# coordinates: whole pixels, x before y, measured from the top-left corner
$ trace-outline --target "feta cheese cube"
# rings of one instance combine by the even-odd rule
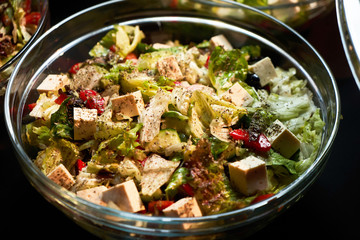
[[[74,125],[74,140],[79,140],[88,139],[92,138],[96,131],[96,127],[97,111],[96,109],[76,108],[75,107],[73,111]]]
[[[38,94],[45,93],[48,95],[51,93],[56,94],[59,89],[70,83],[70,82],[69,78],[65,75],[58,74],[60,75],[53,74],[49,74],[37,88]]]
[[[102,193],[107,190],[107,187],[103,186],[97,186],[99,187],[88,188],[90,189],[81,190],[76,193],[77,195],[78,196],[86,200],[96,204],[103,205],[105,206],[106,205],[102,200]]]
[[[48,178],[52,180],[52,181],[65,188],[68,189],[75,183],[75,181],[73,177],[63,164],[61,164],[59,165],[47,175]]]
[[[275,120],[271,125],[265,132],[265,134],[272,145],[272,149],[273,148],[279,152],[280,154],[286,158],[290,158],[295,152],[299,150],[301,141],[289,130],[287,128],[281,121],[277,120]]]
[[[102,193],[102,200],[106,203],[113,202],[120,210],[130,212],[138,212],[144,210],[145,210],[145,208],[140,198],[140,196],[136,186],[133,180],[128,180],[130,181],[127,181],[110,188]]]
[[[232,50],[233,48],[229,41],[227,40],[225,36],[221,34],[222,35],[219,35],[215,36],[210,39],[210,47],[213,49],[218,46],[220,46],[224,48],[224,50],[229,51],[227,50]]]
[[[173,204],[163,210],[163,212],[165,216],[172,217],[201,217],[202,213],[200,208],[195,197],[187,197],[179,200]]]
[[[252,65],[249,65],[248,70],[249,68],[249,71],[254,73],[258,76],[260,80],[260,84],[262,87],[268,84],[273,78],[277,77],[277,74],[273,64],[272,63],[271,59],[268,57],[266,57]]]
[[[229,168],[230,180],[232,184],[237,190],[243,194],[248,196],[254,194],[258,191],[267,190],[268,184],[266,166],[265,162],[253,156],[250,156],[246,158],[229,164]]]
[[[166,44],[159,43],[155,43],[151,46],[155,49],[158,49],[171,48],[171,46]]]
[[[225,92],[221,95],[222,99],[223,99],[229,102],[233,103],[237,106],[247,106],[253,102],[253,99],[251,95],[237,82]]]
[[[117,120],[121,120],[127,117],[132,117],[140,115],[140,114],[145,108],[144,102],[142,96],[141,91],[137,91],[132,93],[120,96],[113,98],[111,98],[112,108]]]
[[[171,79],[176,80],[182,80],[184,77],[182,73],[178,63],[174,56],[171,56],[160,59],[157,63],[157,68],[161,76],[164,76]]]

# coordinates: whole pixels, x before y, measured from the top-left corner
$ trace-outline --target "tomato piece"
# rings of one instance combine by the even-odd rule
[[[70,68],[69,73],[74,74],[76,74],[80,68],[80,67],[82,63],[77,63],[75,64]]]
[[[55,99],[55,103],[59,104],[60,105],[64,100],[68,98],[68,96],[64,93],[62,93],[62,95],[61,93],[57,99]]]
[[[157,201],[153,201],[149,202],[148,207],[148,212],[153,213],[155,213],[157,211],[161,211],[166,208],[170,206],[175,202],[173,201],[163,200],[159,200]]]
[[[41,18],[41,14],[38,12],[31,12],[31,13],[25,16],[25,23],[27,24],[31,24],[38,25],[39,22]]]
[[[273,196],[274,195],[273,193],[269,193],[269,194],[260,195],[258,196],[254,199],[253,200],[251,203],[252,204],[254,204],[269,198]]]

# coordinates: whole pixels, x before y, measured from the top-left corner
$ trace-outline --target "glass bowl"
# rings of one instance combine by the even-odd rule
[[[49,19],[48,4],[48,0],[32,0],[31,3],[32,10],[36,12],[40,12],[41,16],[40,20],[39,21],[38,26],[35,32],[31,37],[27,43],[23,46],[19,52],[4,64],[0,67],[0,96],[3,96],[6,89],[6,86],[10,76],[16,64],[19,60],[20,58],[33,42],[43,33],[49,28],[49,23],[50,17]]]
[[[342,42],[346,56],[354,78],[357,85],[360,91],[360,28],[357,26],[360,21],[360,14],[359,16],[360,8],[360,1],[356,0],[336,0],[336,7],[338,24]]]
[[[37,40],[22,57],[11,76],[8,90],[5,96],[5,116],[7,129],[21,167],[25,175],[31,183],[45,198],[78,224],[92,233],[103,238],[153,238],[172,237],[181,238],[190,236],[194,239],[206,239],[210,237],[222,237],[236,233],[239,239],[255,232],[302,197],[305,192],[320,174],[326,162],[339,125],[340,101],[336,83],[327,65],[315,50],[301,36],[276,19],[248,6],[218,1],[182,1],[177,4],[170,0],[136,1],[124,0],[122,1],[109,1],[86,9],[66,19],[54,26]],[[194,218],[181,218],[153,217],[120,211],[91,203],[62,188],[47,178],[31,161],[32,153],[28,151],[22,140],[22,130],[23,110],[26,105],[37,99],[36,88],[47,74],[65,72],[75,63],[88,58],[88,51],[116,23],[139,25],[151,42],[161,41],[163,39],[178,39],[185,44],[191,41],[199,42],[222,32],[236,48],[244,44],[258,44],[262,47],[264,55],[270,55],[275,65],[285,68],[296,67],[299,76],[308,79],[310,88],[314,94],[314,101],[320,108],[326,124],[320,149],[314,163],[296,180],[271,198],[239,210],[216,215]],[[191,227],[185,230],[184,223]]]
[[[320,16],[322,16],[330,12],[334,4],[334,0],[260,0],[256,1],[250,0],[232,0],[241,3],[247,3],[252,6],[265,12],[275,17],[279,20],[294,28],[301,27],[312,20]]]

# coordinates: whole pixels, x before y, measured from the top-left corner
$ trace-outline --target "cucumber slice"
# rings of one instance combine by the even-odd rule
[[[167,111],[169,112],[165,112],[162,116],[163,117],[175,118],[183,121],[188,120],[188,117],[184,115],[179,112],[175,111]]]
[[[151,142],[147,143],[146,147],[145,148],[146,151],[155,152],[160,154],[164,153],[166,148],[175,144],[177,144],[181,143],[181,140],[176,130],[172,129],[161,129],[159,133]]]

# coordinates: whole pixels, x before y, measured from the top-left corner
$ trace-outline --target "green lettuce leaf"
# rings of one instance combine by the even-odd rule
[[[57,141],[53,141],[51,145],[45,149],[39,152],[37,157],[34,162],[40,169],[46,175],[50,173],[54,168],[60,164],[62,164],[69,170],[75,165],[76,161],[79,157],[79,150],[76,144],[64,139],[58,139]]]
[[[98,164],[104,164],[115,163],[119,161],[118,158],[120,156],[125,156],[132,157],[135,153],[136,147],[140,145],[137,141],[138,137],[137,133],[139,132],[142,127],[142,123],[138,123],[136,126],[131,129],[129,129],[120,133],[116,136],[104,141],[100,143],[98,149],[94,155],[91,160]]]
[[[51,130],[52,134],[56,137],[71,139],[73,138],[73,124],[69,121],[67,104],[70,99],[70,97],[69,97],[63,101],[58,110],[51,115],[50,124],[51,122]]]
[[[224,92],[233,85],[234,82],[239,81],[244,81],[246,77],[248,69],[248,64],[244,53],[239,49],[235,49],[227,51],[220,47],[216,47],[211,54],[208,67],[208,72],[210,80],[213,86],[217,91],[218,95]]]
[[[274,93],[271,93],[267,99],[268,100],[266,100],[269,105],[269,110],[281,121],[286,121],[295,118],[299,117],[302,114],[310,110],[311,106],[311,102],[309,98],[310,97],[306,95],[298,96],[300,95],[284,96],[278,95]]]
[[[145,36],[138,26],[114,25],[114,29],[110,30],[94,47],[90,50],[89,55],[93,57],[100,57],[105,56],[109,53],[109,49],[114,45],[116,46],[117,54],[123,57],[125,57],[130,53],[135,50],[136,47],[141,41]]]
[[[266,165],[269,166],[282,166],[286,168],[290,174],[297,174],[296,165],[296,161],[291,160],[284,157],[280,154],[271,149],[270,151],[269,158],[266,162]]]
[[[183,184],[187,183],[190,176],[190,173],[188,169],[183,167],[180,167],[174,172],[165,190],[165,191],[167,198],[172,199],[174,198],[178,191],[180,186]]]

